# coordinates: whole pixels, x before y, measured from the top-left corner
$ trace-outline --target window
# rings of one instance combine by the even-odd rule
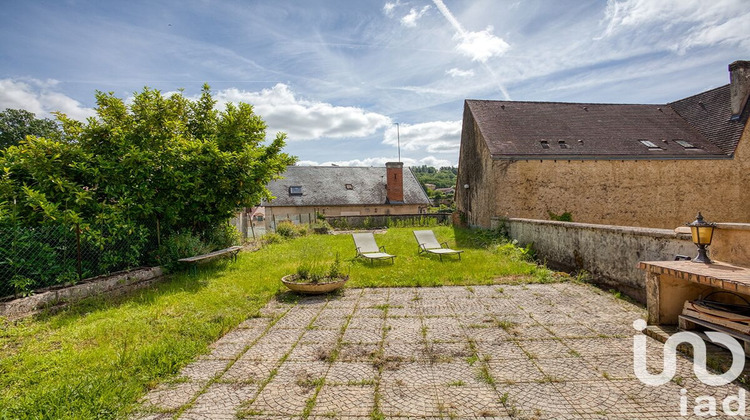
[[[289,189],[289,195],[292,196],[299,196],[303,195],[302,192],[302,186],[290,186]]]
[[[686,141],[678,139],[677,139],[673,141],[686,149],[697,149],[697,147],[690,143]]]
[[[549,149],[549,145],[548,141],[542,140],[541,142],[540,140],[541,147],[544,149]]]
[[[648,140],[639,140],[640,143],[649,148],[649,150],[654,151],[658,150],[662,150],[659,146],[652,142]]]
[[[569,144],[568,146],[565,141],[561,140],[559,142],[558,140],[559,147],[562,149],[567,149],[569,148]]]
[[[346,191],[347,190],[353,190],[354,188],[352,184],[345,184]]]

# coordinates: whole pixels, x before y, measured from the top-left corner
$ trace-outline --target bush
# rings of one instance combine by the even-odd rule
[[[183,231],[168,237],[156,251],[154,255],[154,260],[160,265],[170,272],[178,267],[177,259],[203,254],[211,251],[211,247],[204,244],[201,240],[199,236],[187,231]]]
[[[280,221],[276,226],[276,233],[282,237],[286,239],[290,239],[294,238],[308,235],[311,231],[307,225],[296,225],[292,222],[288,220]]]
[[[312,231],[317,234],[328,234],[332,229],[331,225],[325,221],[321,222],[313,223],[312,227]]]
[[[228,223],[222,223],[212,228],[207,231],[203,242],[215,250],[226,248],[230,246],[240,244],[241,240],[241,235],[234,226]]]
[[[263,244],[267,245],[272,244],[279,243],[284,241],[284,238],[280,235],[276,233],[267,233],[261,239]]]

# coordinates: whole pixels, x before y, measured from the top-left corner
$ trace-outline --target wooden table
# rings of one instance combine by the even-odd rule
[[[639,263],[639,267],[647,272],[646,285],[648,316],[648,323],[654,325],[677,324],[685,301],[692,300],[716,290],[724,290],[736,293],[750,299],[750,268],[741,267],[719,262],[709,264],[695,263],[691,261],[648,261]]]

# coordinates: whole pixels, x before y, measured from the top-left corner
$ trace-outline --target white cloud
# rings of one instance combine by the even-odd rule
[[[364,137],[374,133],[378,130],[391,124],[390,118],[384,115],[372,112],[368,112],[358,107],[337,106],[327,103],[313,101],[297,98],[287,85],[280,83],[269,89],[264,89],[259,92],[250,92],[231,88],[217,92],[215,96],[220,105],[227,102],[245,102],[253,106],[255,113],[263,118],[269,128],[267,132],[271,134],[280,131],[287,133],[290,141],[324,138]]]
[[[493,34],[494,29],[490,24],[484,31],[474,32],[465,30],[464,28],[447,7],[442,0],[433,0],[436,6],[441,13],[451,25],[455,29],[456,33],[453,38],[458,41],[457,50],[463,54],[469,57],[474,61],[478,61],[484,64],[490,57],[503,55],[510,47],[507,42]]]
[[[397,161],[397,157],[377,157],[373,158],[357,159],[342,161],[329,161],[320,163],[315,161],[311,161],[307,160],[298,162],[297,165],[302,166],[329,166],[333,165],[342,166],[379,167],[384,167],[386,162],[393,162]],[[421,159],[403,158],[401,160],[406,167],[427,165],[437,168],[447,166],[456,166],[456,163],[449,160],[437,158],[433,156],[427,156]]]
[[[693,46],[708,46],[724,43],[742,45],[748,45],[747,28],[750,23],[750,14],[745,0],[714,0],[710,2],[699,0],[626,0],[622,1],[608,0],[604,21],[607,26],[603,33],[594,39],[598,40],[619,35],[630,36],[634,33],[653,33],[655,38],[661,37],[666,32],[680,35],[668,37],[673,40],[670,49],[682,52]]]
[[[84,120],[88,117],[95,116],[93,108],[87,108],[77,101],[54,89],[59,83],[53,79],[44,81],[35,79],[16,80],[12,79],[0,79],[0,111],[7,108],[22,109],[35,113],[37,117],[52,117],[51,113],[58,111],[66,114],[73,119]]]
[[[446,71],[446,74],[450,75],[452,77],[473,77],[474,75],[474,71],[470,69],[468,70],[464,70],[456,68],[450,68],[452,69]]]
[[[461,121],[435,121],[426,123],[412,124],[400,124],[399,130],[394,126],[385,130],[383,144],[397,146],[400,133],[400,144],[403,151],[414,151],[423,149],[430,153],[457,153],[460,147],[461,125]]]
[[[422,9],[418,11],[414,8],[411,8],[409,13],[401,18],[401,25],[408,27],[416,27],[418,20],[430,9],[430,5],[426,5]]]
[[[457,33],[454,35],[454,39],[459,41],[457,48],[458,51],[469,57],[474,61],[478,61],[484,63],[490,58],[496,56],[501,56],[511,47],[508,43],[502,39],[496,36],[492,33],[494,29],[492,26],[488,26],[484,31]]]
[[[383,7],[383,11],[387,16],[392,17],[394,13],[394,10],[396,6],[400,5],[400,1],[395,1],[397,2],[386,2]]]

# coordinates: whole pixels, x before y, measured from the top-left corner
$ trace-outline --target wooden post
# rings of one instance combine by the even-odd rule
[[[77,250],[77,269],[79,281],[83,280],[82,279],[82,258],[81,251],[80,232],[80,228],[79,224],[76,224],[76,228]]]

